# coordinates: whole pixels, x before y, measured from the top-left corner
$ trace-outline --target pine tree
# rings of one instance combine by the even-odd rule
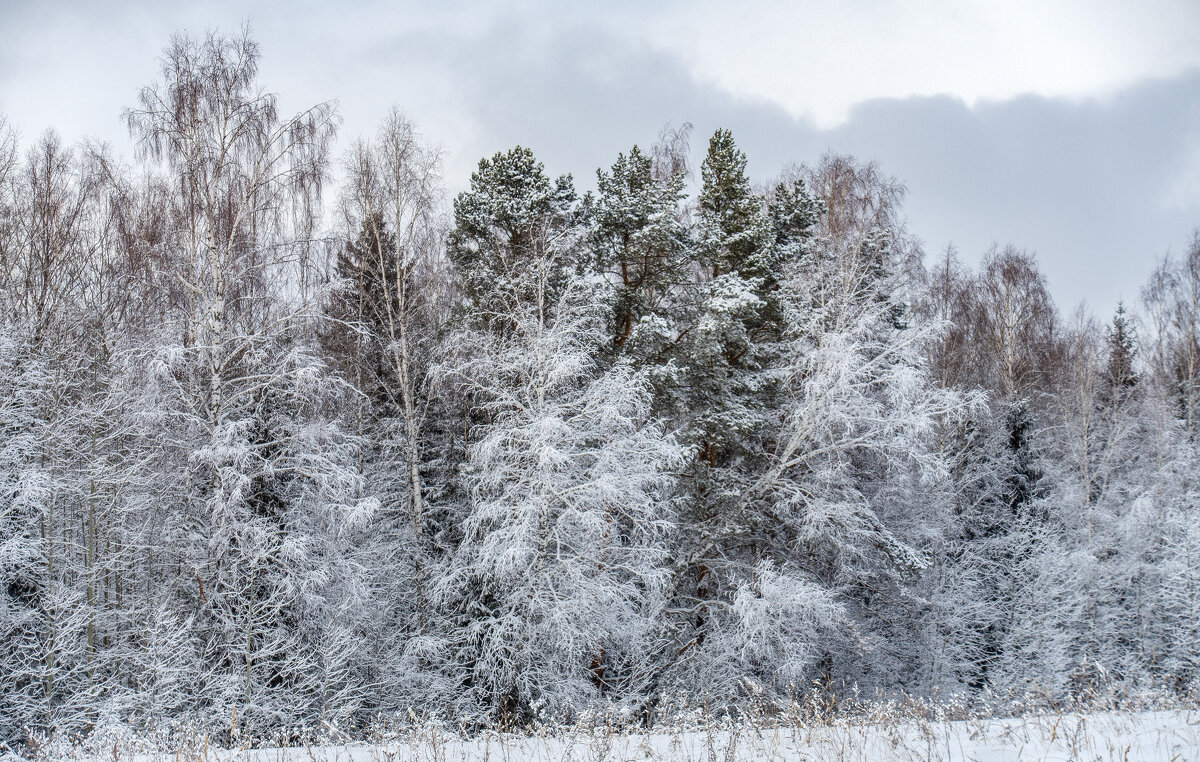
[[[735,273],[746,281],[762,281],[754,285],[761,289],[769,289],[771,277],[776,274],[769,221],[764,214],[764,200],[753,192],[746,170],[747,157],[736,145],[729,130],[718,129],[710,140],[707,155],[701,166],[702,189],[698,201],[698,259],[709,268],[714,279],[726,273]]]
[[[722,499],[715,494],[733,486],[719,484],[721,478],[712,470],[726,466],[740,453],[752,449],[763,424],[760,395],[771,335],[769,298],[773,284],[773,256],[771,232],[762,199],[751,192],[749,179],[745,174],[746,156],[736,148],[728,131],[718,130],[711,140],[708,155],[702,165],[703,186],[698,209],[696,260],[708,269],[709,277],[699,288],[684,351],[686,406],[695,415],[688,423],[688,436],[697,451],[700,483],[714,478],[706,503]]]
[[[1106,387],[1106,393],[1114,403],[1131,392],[1138,382],[1138,375],[1134,368],[1136,333],[1128,317],[1123,303],[1119,303],[1107,332],[1108,348]]]
[[[807,193],[803,183],[780,184],[770,205],[751,190],[744,153],[737,149],[728,130],[718,130],[711,140],[701,173],[703,182],[697,213],[695,255],[702,279],[695,292],[678,350],[680,416],[686,441],[696,455],[690,474],[684,547],[691,551],[680,570],[679,610],[687,614],[676,626],[683,645],[668,668],[669,679],[685,684],[700,682],[715,693],[732,696],[743,678],[764,678],[779,688],[806,670],[815,656],[810,645],[839,618],[838,610],[791,554],[779,551],[787,542],[779,532],[772,509],[750,496],[769,466],[769,451],[779,434],[788,309],[782,286],[788,269],[808,257],[809,238],[822,206]],[[732,656],[739,633],[755,639],[757,655],[748,662]],[[774,630],[754,614],[762,604],[782,607]],[[774,668],[758,672],[774,659]]]
[[[633,355],[662,353],[655,333],[666,334],[672,298],[688,276],[686,254],[688,236],[679,214],[679,205],[683,197],[684,174],[675,172],[664,183],[654,179],[652,159],[634,145],[627,157],[621,153],[608,174],[597,170],[598,193],[593,206],[593,226],[588,240],[599,260],[599,267],[616,281],[612,344],[615,349],[629,351],[626,346],[636,330],[641,333],[634,341]]]
[[[562,176],[552,183],[530,149],[518,147],[482,160],[471,177],[471,186],[454,200],[454,228],[448,240],[448,253],[476,316],[487,321],[502,320],[515,302],[533,299],[543,276],[536,269],[553,260],[556,270],[546,283],[552,303],[576,264],[575,257],[548,257],[547,247],[573,248],[581,215],[570,175]]]
[[[396,263],[396,238],[382,214],[375,211],[361,221],[357,237],[347,243],[337,255],[334,271],[342,285],[331,293],[326,313],[331,319],[321,339],[327,354],[347,379],[353,380],[361,395],[355,402],[355,430],[360,436],[366,433],[369,425],[397,412],[390,404],[389,391],[396,384],[388,346],[388,316],[399,311],[395,296],[389,286]]]

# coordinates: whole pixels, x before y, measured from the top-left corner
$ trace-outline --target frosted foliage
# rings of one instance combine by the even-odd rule
[[[653,629],[667,580],[665,538],[672,527],[667,470],[680,461],[680,449],[648,418],[649,396],[644,380],[624,364],[600,374],[588,350],[602,335],[596,282],[575,281],[551,309],[528,308],[515,316],[515,331],[505,337],[476,333],[476,357],[456,372],[479,391],[488,420],[471,452],[466,480],[470,490],[470,510],[463,524],[464,537],[443,583],[443,595],[465,597],[472,617],[459,644],[472,691],[466,699],[514,712],[536,709],[554,713],[595,702],[603,692],[618,698],[644,680]]]
[[[39,467],[38,444],[45,430],[38,412],[46,383],[45,370],[19,336],[7,330],[0,334],[0,409],[0,464],[3,490],[0,505],[0,695],[7,697],[0,709],[0,724],[16,726],[23,722],[39,697],[36,685],[30,678],[38,673],[43,653],[38,640],[45,626],[38,595],[42,580],[38,562],[41,556],[38,519],[47,491],[49,474]]]
[[[262,81],[260,47],[247,30],[173,36],[124,118],[137,148],[128,158],[94,141],[70,146],[53,132],[25,141],[0,116],[0,756],[125,758],[153,748],[188,759],[411,737],[433,758],[447,758],[443,737],[486,759],[497,731],[531,730],[562,758],[558,737],[587,738],[587,756],[602,758],[633,731],[704,717],[705,759],[764,728],[845,729],[844,716],[906,718],[877,756],[933,757],[931,717],[1020,716],[1026,738],[1033,709],[1194,706],[1200,682],[1200,233],[1158,264],[1139,297],[1104,321],[1082,309],[1060,315],[1035,255],[1011,245],[928,260],[905,224],[903,183],[874,162],[830,154],[765,180],[727,129],[716,130],[692,176],[688,125],[616,156],[584,194],[519,145],[483,158],[458,197],[447,198],[437,141],[393,108],[373,136],[336,146],[336,100],[289,115]],[[1087,756],[1053,725],[1042,748]],[[946,732],[969,750],[983,731]],[[322,206],[329,183],[340,190],[336,210]],[[845,754],[834,742],[809,756]]]
[[[756,486],[780,502],[798,537],[808,542],[833,543],[832,547],[852,560],[871,551],[882,551],[897,567],[917,571],[926,567],[929,559],[894,533],[880,518],[872,499],[873,482],[862,479],[864,465],[893,480],[912,470],[919,476],[917,485],[931,486],[946,475],[947,465],[939,451],[928,446],[939,422],[962,411],[971,400],[934,386],[918,350],[941,328],[931,323],[896,328],[893,315],[904,307],[894,300],[860,292],[830,294],[829,281],[842,275],[835,255],[814,256],[815,265],[795,269],[789,282],[793,323],[785,340],[787,391],[780,444],[769,469]]]
[[[710,694],[728,696],[769,696],[794,690],[805,683],[821,653],[820,643],[831,638],[831,631],[846,625],[844,608],[833,593],[820,585],[809,575],[794,568],[778,568],[770,561],[762,561],[738,587],[727,610],[718,615],[695,665],[693,678]]]

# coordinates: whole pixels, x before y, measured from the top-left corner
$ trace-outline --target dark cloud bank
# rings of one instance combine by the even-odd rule
[[[690,121],[696,126],[695,153],[700,156],[706,136],[718,126],[730,127],[750,158],[751,172],[766,181],[788,162],[813,161],[828,149],[876,160],[909,186],[909,223],[932,254],[953,243],[968,262],[976,259],[994,240],[1036,251],[1064,310],[1085,299],[1096,311],[1108,312],[1120,298],[1133,301],[1157,258],[1181,247],[1200,218],[1200,70],[1169,80],[1146,82],[1102,100],[1071,101],[1033,96],[971,106],[946,96],[872,100],[856,106],[843,126],[825,132],[769,103],[742,100],[693,79],[679,61],[581,29],[545,44],[511,28],[499,29],[475,45],[453,51],[416,40],[403,46],[408,55],[442,56],[465,87],[462,97],[492,143],[481,147],[483,154],[520,143],[532,147],[554,172],[573,171],[585,187],[595,166],[607,166],[619,151],[652,141],[664,121]]]
[[[377,42],[318,41],[269,19],[253,25],[264,46],[263,81],[292,109],[326,97],[340,97],[346,119],[343,140],[368,132],[391,104],[410,107],[410,115],[438,141],[438,122],[460,117],[470,123],[470,144],[448,144],[447,182],[452,192],[465,188],[470,167],[481,156],[519,144],[531,146],[552,172],[573,172],[583,188],[592,185],[594,168],[607,165],[632,143],[651,143],[665,122],[695,124],[694,154],[701,156],[707,136],[718,126],[729,127],[748,154],[754,176],[767,181],[789,162],[813,161],[828,149],[874,160],[907,183],[909,224],[933,254],[954,243],[965,260],[974,261],[995,240],[1036,251],[1064,310],[1085,299],[1100,314],[1109,311],[1120,297],[1134,301],[1157,257],[1181,248],[1200,219],[1200,69],[1168,80],[1147,81],[1102,100],[1071,101],[1032,96],[971,106],[951,96],[880,99],[859,104],[840,127],[824,131],[766,101],[742,99],[692,77],[683,60],[631,42],[620,29],[532,22],[514,17],[475,33],[442,29],[375,37]],[[78,127],[96,123],[100,100],[111,110],[99,123],[117,129],[116,114],[156,72],[155,60],[84,66],[78,73],[81,92],[54,89],[46,95],[48,112],[61,122],[78,112],[80,124],[55,124],[70,139]],[[162,24],[118,24],[110,20],[138,49],[165,42]],[[0,82],[37,73],[17,66],[0,51]],[[427,73],[434,72],[447,90],[430,101]],[[439,100],[453,105],[452,113],[421,113]],[[229,11],[219,26],[229,31],[238,25]],[[87,48],[74,55],[97,59],[98,49]],[[32,138],[44,125],[29,124],[25,137]],[[814,93],[831,84],[813,81]]]

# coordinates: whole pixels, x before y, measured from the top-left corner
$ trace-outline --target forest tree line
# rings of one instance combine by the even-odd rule
[[[157,77],[122,114],[137,148],[129,160],[94,142],[68,147],[51,131],[26,146],[0,124],[0,743],[115,724],[151,732],[182,723],[250,738],[324,721],[349,730],[410,711],[480,726],[618,706],[638,717],[683,693],[726,708],[811,688],[941,697],[1034,689],[1061,697],[1086,692],[1195,691],[1200,657],[1200,442],[1200,235],[1158,266],[1136,302],[1105,318],[1059,313],[1032,254],[996,246],[971,268],[950,252],[928,259],[904,225],[904,186],[872,163],[831,154],[756,186],[731,133],[717,129],[698,167],[691,166],[690,128],[666,129],[650,147],[621,153],[584,194],[519,147],[481,160],[468,188],[447,205],[438,153],[397,110],[370,137],[338,150],[332,103],[287,116],[258,81],[259,48],[247,34],[172,38]]]

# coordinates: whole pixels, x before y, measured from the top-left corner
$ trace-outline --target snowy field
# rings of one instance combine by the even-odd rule
[[[199,740],[189,747],[157,752],[140,751],[128,741],[114,740],[101,751],[54,752],[42,758],[68,760],[190,761],[299,762],[627,762],[642,760],[713,762],[870,762],[952,760],[983,762],[1032,762],[1036,760],[1151,762],[1184,762],[1200,760],[1200,711],[1169,711],[1042,714],[1003,719],[981,719],[934,722],[877,717],[856,721],[841,720],[817,725],[773,723],[769,720],[736,723],[716,721],[638,733],[619,733],[603,727],[517,735],[490,733],[467,740],[443,729],[423,727],[374,744],[328,744],[288,748],[222,749]]]

